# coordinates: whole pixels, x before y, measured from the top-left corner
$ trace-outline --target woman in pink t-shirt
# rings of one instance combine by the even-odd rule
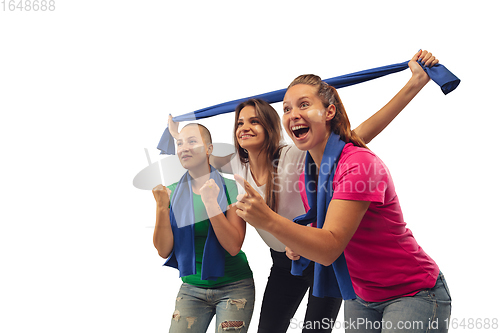
[[[247,191],[237,206],[237,214],[255,227],[268,231],[287,246],[287,255],[293,260],[307,258],[320,264],[316,285],[318,285],[318,294],[329,296],[330,283],[347,299],[345,303],[345,326],[347,331],[378,332],[384,330],[422,332],[446,332],[451,309],[451,299],[444,278],[435,262],[424,252],[406,226],[390,174],[383,162],[365,146],[363,142],[350,129],[349,120],[336,90],[324,83],[316,75],[303,75],[294,80],[290,85],[284,99],[283,126],[299,149],[307,151],[305,182],[302,187],[313,209],[308,214],[318,219],[318,228],[307,227],[292,222],[278,215],[268,208],[255,190],[243,179],[237,178]]]

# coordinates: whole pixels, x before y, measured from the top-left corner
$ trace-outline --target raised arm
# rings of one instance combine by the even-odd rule
[[[233,171],[230,162],[232,158],[233,158],[235,154],[233,154],[235,153],[224,156],[218,156],[210,155],[209,159],[209,163],[215,168],[221,172],[229,174],[233,174]]]
[[[173,235],[170,223],[170,218],[169,214],[170,212],[169,205],[170,189],[169,189],[162,185],[158,185],[152,190],[157,204],[156,211],[156,221],[153,238],[153,243],[160,256],[166,260],[172,251],[174,243]]]
[[[368,143],[374,138],[385,129],[385,128],[406,106],[430,80],[428,76],[418,63],[417,60],[421,60],[427,67],[431,67],[435,65],[439,62],[431,53],[424,50],[416,53],[408,64],[412,74],[412,76],[406,84],[383,108],[366,120],[355,129],[356,134],[362,138],[366,144]]]
[[[180,123],[173,121],[173,116],[170,114],[168,117],[168,127],[169,131],[173,138],[177,140],[179,135],[178,128]]]
[[[240,252],[244,239],[246,231],[246,224],[240,217],[236,215],[236,205],[229,206],[225,216],[216,200],[219,192],[219,188],[213,179],[209,179],[200,189],[200,193],[215,234],[219,242],[222,246],[230,255],[235,256]]]

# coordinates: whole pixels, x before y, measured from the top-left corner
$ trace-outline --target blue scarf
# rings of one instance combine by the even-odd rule
[[[174,240],[174,246],[171,254],[164,265],[179,269],[180,277],[196,274],[195,244],[194,239],[195,234],[194,229],[195,220],[193,203],[192,178],[187,171],[182,177],[172,195],[170,214],[170,219]],[[201,277],[202,280],[213,280],[224,276],[225,260],[225,250],[220,244],[213,230],[211,223],[209,223],[209,229],[204,249],[202,262]],[[217,200],[222,211],[225,212],[227,208],[226,186],[222,177],[217,170],[210,166],[210,178],[214,180],[220,189]]]
[[[240,103],[252,98],[256,98],[261,99],[271,104],[282,101],[287,90],[286,88],[270,92],[239,99],[208,107],[184,114],[173,118],[175,122],[185,121],[210,117],[229,112],[233,112]],[[401,63],[374,68],[344,75],[323,80],[337,89],[364,82],[404,70],[408,67],[408,60]],[[434,82],[440,86],[444,94],[447,94],[455,89],[461,81],[442,64],[438,64],[430,68],[422,67]],[[167,127],[164,132],[157,147],[161,152],[161,154],[167,154],[171,155],[175,154],[175,149],[174,140]]]
[[[322,228],[326,215],[328,207],[333,195],[333,181],[338,161],[346,143],[340,139],[339,135],[332,133],[327,142],[318,172],[318,179],[317,184],[312,169],[316,168],[309,151],[306,156],[305,167],[305,185],[310,210],[305,214],[295,218],[294,222],[304,225],[317,221],[317,228]],[[317,297],[334,297],[346,299],[355,299],[356,297],[348,270],[343,252],[336,261],[331,266],[324,266],[315,262],[314,273],[313,295]],[[292,267],[291,274],[300,276],[311,260],[302,257],[300,259],[292,262]],[[316,188],[311,188],[310,184],[316,184]]]

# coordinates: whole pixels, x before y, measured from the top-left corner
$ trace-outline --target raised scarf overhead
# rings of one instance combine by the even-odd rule
[[[180,277],[196,274],[196,269],[194,231],[195,217],[193,203],[192,178],[187,171],[180,180],[172,196],[170,214],[170,219],[174,240],[174,245],[172,253],[166,261],[164,265],[179,269]],[[202,262],[201,275],[201,280],[214,280],[220,277],[224,276],[225,260],[225,250],[220,244],[213,230],[211,223],[209,223],[209,228],[204,250]],[[226,187],[223,179],[217,170],[211,166],[210,178],[214,180],[220,189],[217,200],[222,211],[226,212],[227,206]]]
[[[326,145],[321,162],[321,166],[317,169],[309,152],[306,154],[305,169],[305,185],[308,202],[310,209],[306,214],[296,217],[294,222],[304,225],[317,221],[317,228],[322,228],[331,199],[333,195],[333,181],[338,161],[346,143],[340,139],[339,135],[332,133],[329,138]],[[334,297],[346,299],[354,299],[356,296],[352,284],[344,254],[342,253],[336,261],[331,266],[324,266],[315,262],[314,272],[313,295],[317,297]],[[298,260],[292,261],[292,269],[291,271],[293,275],[300,275],[310,262],[307,258],[302,257]],[[319,173],[317,183],[316,183],[314,170]],[[317,186],[310,186],[313,184]]]
[[[210,117],[229,112],[233,112],[240,103],[252,98],[256,98],[261,99],[271,104],[282,101],[287,89],[283,89],[227,102],[174,117],[173,120],[177,122],[195,120]],[[337,89],[360,83],[404,70],[408,67],[408,61],[402,63],[379,67],[327,79],[324,81]],[[430,68],[423,66],[424,71],[428,74],[430,78],[440,86],[444,94],[447,94],[455,89],[461,81],[443,65],[438,64]],[[161,152],[161,154],[167,154],[171,155],[175,154],[175,149],[174,140],[167,127],[164,132],[157,147]]]

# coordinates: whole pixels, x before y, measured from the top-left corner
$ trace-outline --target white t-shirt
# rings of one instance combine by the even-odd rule
[[[302,151],[292,145],[288,145],[282,148],[277,169],[278,177],[275,178],[276,184],[276,190],[279,191],[278,198],[278,206],[277,213],[286,218],[292,220],[296,217],[305,213],[304,205],[300,195],[299,178],[304,169],[304,164],[306,151]],[[266,185],[257,186],[249,169],[248,164],[244,165],[240,162],[239,156],[237,152],[231,161],[231,166],[233,174],[237,174],[242,176],[265,199],[265,195]],[[277,252],[285,252],[285,245],[282,243],[271,234],[266,231],[256,228],[257,231],[267,245]],[[244,189],[238,183],[238,194],[245,193]]]

